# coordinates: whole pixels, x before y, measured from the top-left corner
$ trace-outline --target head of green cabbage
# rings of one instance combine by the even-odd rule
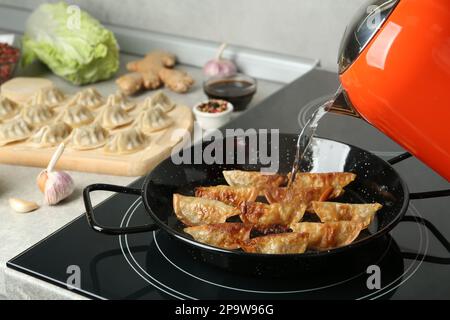
[[[26,66],[38,58],[44,63],[56,74],[76,85],[92,83],[112,77],[117,71],[119,67],[119,54],[118,45],[113,33],[105,28],[95,19],[75,6],[70,6],[64,2],[42,4],[32,13],[27,21],[25,33],[22,41],[23,57],[22,63]]]

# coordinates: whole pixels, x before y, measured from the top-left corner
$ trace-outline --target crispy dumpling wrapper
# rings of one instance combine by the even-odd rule
[[[240,243],[249,239],[252,228],[252,225],[240,223],[220,223],[218,224],[212,224],[189,227],[185,228],[184,231],[192,236],[196,241],[217,247],[231,250],[240,248]]]
[[[299,254],[304,253],[307,247],[308,243],[308,234],[296,233],[282,233],[280,234],[275,234],[259,237],[257,237],[241,243],[241,248],[246,252],[252,253],[275,254]]]
[[[255,201],[258,195],[258,192],[256,188],[248,187],[235,187],[223,185],[217,185],[219,186],[203,187],[197,187],[195,190],[195,196],[220,201],[231,206],[239,208],[245,202],[251,202]]]
[[[311,201],[326,201],[334,191],[333,187],[310,188],[298,188],[278,187],[276,188],[272,188],[266,189],[264,193],[265,197],[270,204],[277,203],[286,203],[294,205],[299,203],[307,205],[307,211],[310,212],[312,211]]]
[[[322,222],[350,221],[359,222],[361,223],[363,229],[367,228],[373,220],[377,211],[382,208],[382,205],[378,203],[368,204],[352,204],[329,202],[312,202],[313,210],[319,217]]]
[[[246,202],[241,205],[241,211],[240,218],[244,223],[248,223],[262,225],[272,225],[276,224],[283,225],[289,225],[293,223],[298,222],[302,219],[305,212],[306,206],[305,204],[292,205],[284,203],[267,204],[258,202]]]
[[[307,222],[295,223],[290,226],[293,232],[306,233],[309,235],[308,242],[308,248],[316,250],[326,250],[347,245],[353,242],[358,236],[362,228],[362,224],[357,222],[347,221],[341,221],[337,222],[333,222],[319,223]]]
[[[193,226],[217,223],[224,223],[228,217],[239,215],[240,213],[239,209],[238,209],[216,200],[195,197],[183,196],[179,194],[173,194],[173,208],[176,215],[181,222],[188,226]]]
[[[343,188],[356,179],[356,174],[348,172],[341,172],[319,173],[304,173],[300,172],[296,174],[295,179],[292,186],[296,189],[311,188],[321,188],[332,187],[334,193],[330,194],[330,198],[335,198],[339,196],[343,190]]]
[[[252,187],[258,189],[258,194],[263,195],[265,189],[270,188],[278,187],[283,184],[287,181],[285,175],[275,174],[263,174],[258,171],[227,170],[229,171],[223,171],[223,175],[226,181],[230,186],[243,187]]]

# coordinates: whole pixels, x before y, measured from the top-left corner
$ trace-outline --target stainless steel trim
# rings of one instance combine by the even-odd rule
[[[347,27],[343,37],[339,51],[338,59],[339,73],[342,74],[358,57],[385,22],[393,11],[400,0],[371,0],[361,8]]]

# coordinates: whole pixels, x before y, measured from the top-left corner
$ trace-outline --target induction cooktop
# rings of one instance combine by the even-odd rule
[[[449,197],[411,201],[406,217],[389,235],[381,239],[383,249],[374,254],[371,265],[350,265],[347,271],[329,271],[313,274],[273,278],[244,275],[206,264],[192,256],[184,246],[163,231],[115,236],[93,232],[83,215],[8,262],[6,266],[93,299],[351,299],[450,299],[450,245],[448,241],[450,234]],[[316,70],[306,76],[295,81],[231,124],[235,128],[277,128],[286,133],[296,133],[319,101],[335,91],[338,82],[335,74]],[[346,117],[326,116],[317,134],[363,147],[386,159],[395,157],[403,153],[402,149],[367,124]],[[111,226],[134,226],[152,222],[138,196],[121,194],[112,196],[97,206],[95,211],[99,224]],[[409,158],[395,165],[412,192],[448,189],[450,184],[414,158]],[[141,177],[130,186],[139,188],[143,182]],[[79,276],[74,283],[74,271]]]

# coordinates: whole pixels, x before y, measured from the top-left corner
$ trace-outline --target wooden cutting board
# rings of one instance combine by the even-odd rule
[[[147,173],[163,160],[169,156],[174,146],[178,144],[180,140],[172,139],[172,135],[176,129],[183,129],[192,133],[194,122],[193,116],[190,108],[182,105],[177,105],[173,110],[168,113],[175,122],[172,126],[164,130],[150,134],[150,145],[145,149],[135,153],[124,155],[115,155],[105,154],[102,148],[91,150],[80,151],[67,148],[57,164],[56,168],[62,170],[68,170],[88,172],[125,176],[141,176]],[[23,142],[0,147],[0,163],[28,166],[41,167],[46,167],[56,147],[52,148],[34,148]]]

